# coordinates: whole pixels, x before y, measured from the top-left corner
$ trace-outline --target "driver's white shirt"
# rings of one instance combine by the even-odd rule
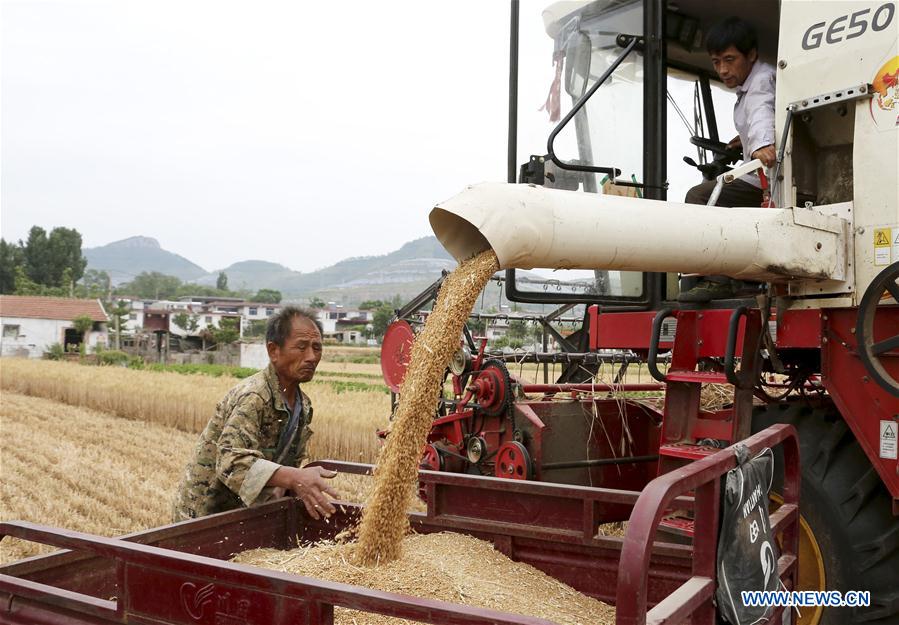
[[[775,144],[775,67],[757,59],[743,84],[737,87],[737,100],[734,106],[734,123],[742,143],[744,162],[751,160],[751,154],[760,148]],[[741,177],[740,179],[757,187],[761,187],[760,180],[755,173]]]

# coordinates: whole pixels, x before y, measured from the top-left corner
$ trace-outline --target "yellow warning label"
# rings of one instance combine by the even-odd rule
[[[892,232],[892,228],[878,228],[874,230],[874,266],[881,266],[889,265],[891,261]]]

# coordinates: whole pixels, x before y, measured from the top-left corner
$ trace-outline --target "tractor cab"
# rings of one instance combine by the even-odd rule
[[[754,25],[759,37],[759,60],[776,64],[780,2],[771,0],[751,4],[736,2],[710,3],[692,0],[669,3],[609,0],[579,2],[556,2],[542,11],[542,24],[522,18],[520,50],[529,49],[542,42],[540,66],[522,53],[519,67],[519,97],[533,98],[541,79],[546,101],[542,108],[519,106],[518,147],[530,153],[517,172],[517,181],[586,193],[681,201],[689,188],[726,171],[743,157],[738,150],[728,149],[727,143],[736,136],[731,113],[736,94],[720,82],[704,46],[704,34],[713,24],[729,16],[737,16]],[[535,269],[525,272],[512,269],[507,272],[506,292],[511,301],[553,303],[601,303],[608,309],[657,309],[677,296],[677,275],[626,271]]]

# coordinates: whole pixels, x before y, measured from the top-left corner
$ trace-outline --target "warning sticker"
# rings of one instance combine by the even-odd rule
[[[899,422],[884,420],[880,420],[880,457],[886,459],[897,459],[897,435],[899,435]]]
[[[891,255],[893,242],[892,239],[892,232],[890,228],[878,228],[874,230],[874,262],[875,266],[884,266],[891,264]]]

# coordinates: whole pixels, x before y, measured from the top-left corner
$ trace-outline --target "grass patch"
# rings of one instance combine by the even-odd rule
[[[334,380],[314,380],[308,384],[315,384],[328,385],[338,394],[349,392],[372,392],[390,394],[389,388],[382,384],[378,385],[369,384],[361,382]]]
[[[131,365],[132,368],[161,372],[170,372],[191,375],[206,375],[214,377],[220,377],[224,376],[242,379],[250,376],[258,372],[257,369],[235,366],[208,364],[174,364],[144,363],[146,364]]]
[[[343,372],[317,369],[315,375],[316,378],[346,378],[355,379],[378,380],[383,380],[383,376],[381,374],[369,373],[363,373]]]
[[[338,363],[365,364],[380,364],[380,356],[376,354],[355,354],[339,353],[337,354],[329,355],[326,360],[327,362]]]

